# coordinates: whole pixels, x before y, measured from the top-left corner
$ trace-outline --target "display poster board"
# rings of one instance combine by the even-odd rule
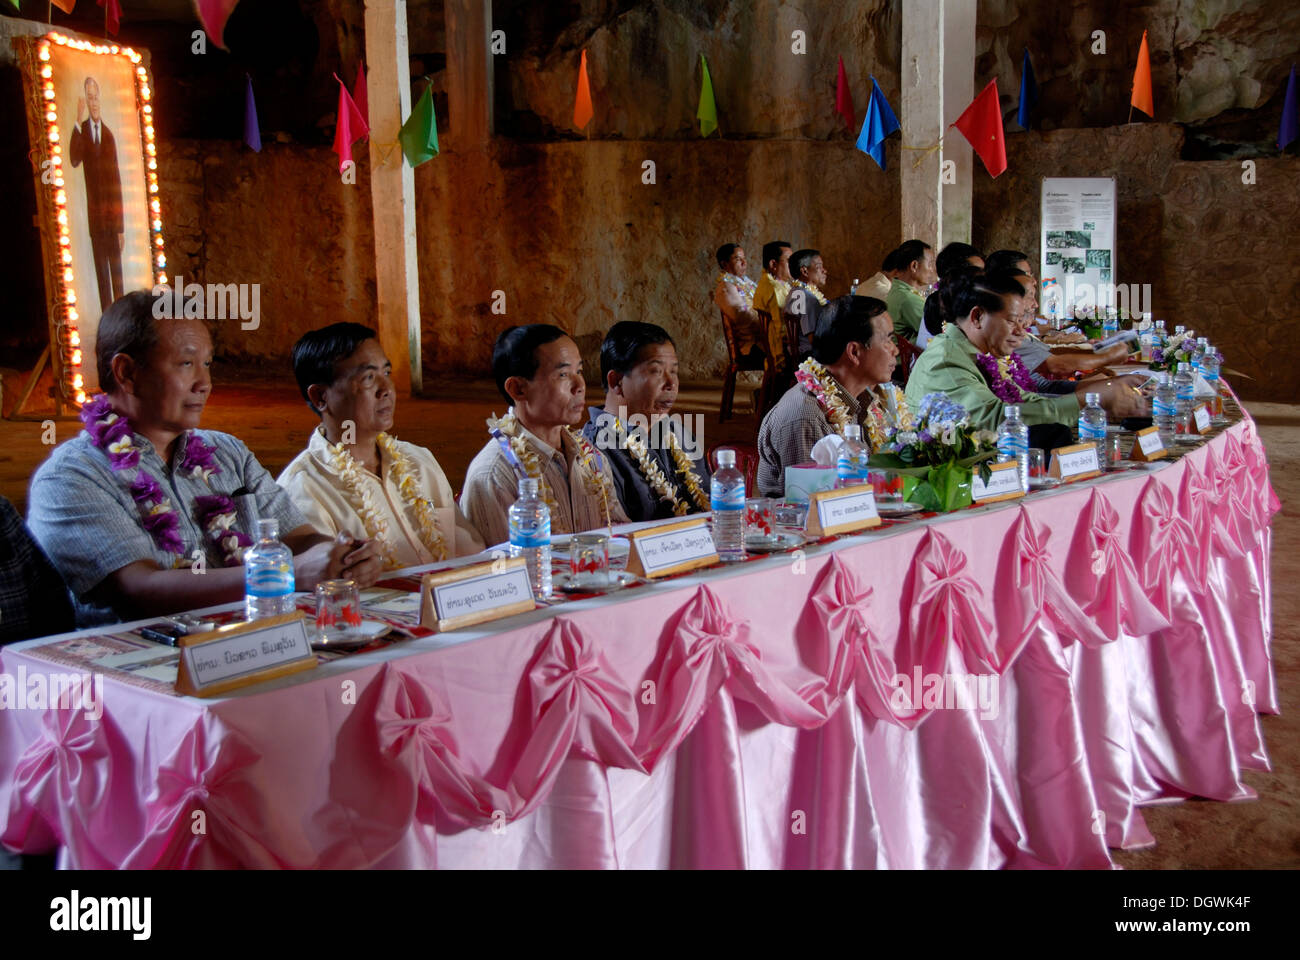
[[[1058,306],[1062,317],[1072,317],[1076,308],[1090,310],[1094,307],[1134,307],[1117,302],[1115,285],[1116,253],[1117,192],[1115,178],[1043,178],[1041,191],[1040,264],[1040,282],[1043,286],[1043,312],[1050,315],[1049,298],[1059,297]],[[1048,281],[1056,281],[1054,289]]]

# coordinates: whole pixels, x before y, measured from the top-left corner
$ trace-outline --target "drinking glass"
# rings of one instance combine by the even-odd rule
[[[609,536],[602,534],[577,534],[571,538],[569,551],[570,559],[570,569],[575,586],[581,589],[603,589],[609,585]]]
[[[771,499],[765,498],[750,498],[746,500],[745,525],[745,538],[750,541],[763,544],[775,543],[777,539],[776,527],[773,515]]]
[[[358,586],[354,580],[326,580],[318,583],[315,590],[316,608],[316,627],[319,641],[325,643],[335,642],[350,638],[362,623]]]

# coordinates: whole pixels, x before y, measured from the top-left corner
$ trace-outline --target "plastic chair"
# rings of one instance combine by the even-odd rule
[[[734,333],[730,319],[720,310],[721,317],[728,354],[728,367],[725,375],[718,422],[724,422],[733,415],[734,396],[737,377],[740,371],[763,371],[763,376],[755,406],[760,418],[766,410],[771,393],[775,370],[767,351],[762,344],[756,344],[747,355],[741,356],[738,351]]]
[[[736,467],[741,471],[746,483],[747,496],[757,496],[756,489],[756,481],[759,462],[759,455],[756,445],[744,443],[724,443],[710,447],[706,455],[712,471],[716,472],[718,468],[716,457],[717,451],[721,449],[732,449],[736,451]]]

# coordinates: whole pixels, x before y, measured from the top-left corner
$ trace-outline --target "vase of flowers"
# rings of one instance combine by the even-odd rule
[[[888,432],[887,441],[868,461],[869,466],[903,476],[903,499],[919,504],[929,511],[949,512],[972,504],[972,472],[978,469],[984,482],[990,478],[989,462],[996,456],[996,432],[971,429],[966,409],[942,393],[926,394],[914,416],[914,427],[909,430],[892,430]]]

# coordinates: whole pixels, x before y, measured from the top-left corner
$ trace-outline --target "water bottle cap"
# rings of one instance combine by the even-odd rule
[[[525,477],[519,479],[518,486],[519,496],[523,498],[537,498],[539,490],[539,483],[538,479]]]
[[[724,448],[716,451],[716,459],[719,467],[734,467],[736,462],[736,453],[734,449],[728,448]]]
[[[274,519],[258,519],[257,526],[258,538],[261,540],[273,540],[278,539],[278,520]]]
[[[1004,418],[1012,421],[1020,419],[1021,413],[1021,409],[1020,405],[1014,404],[1004,405]]]
[[[1099,405],[1100,401],[1100,394],[1096,393],[1085,393],[1085,403],[1090,406]]]
[[[861,440],[862,432],[860,424],[846,424],[843,430],[843,435],[846,440]]]

